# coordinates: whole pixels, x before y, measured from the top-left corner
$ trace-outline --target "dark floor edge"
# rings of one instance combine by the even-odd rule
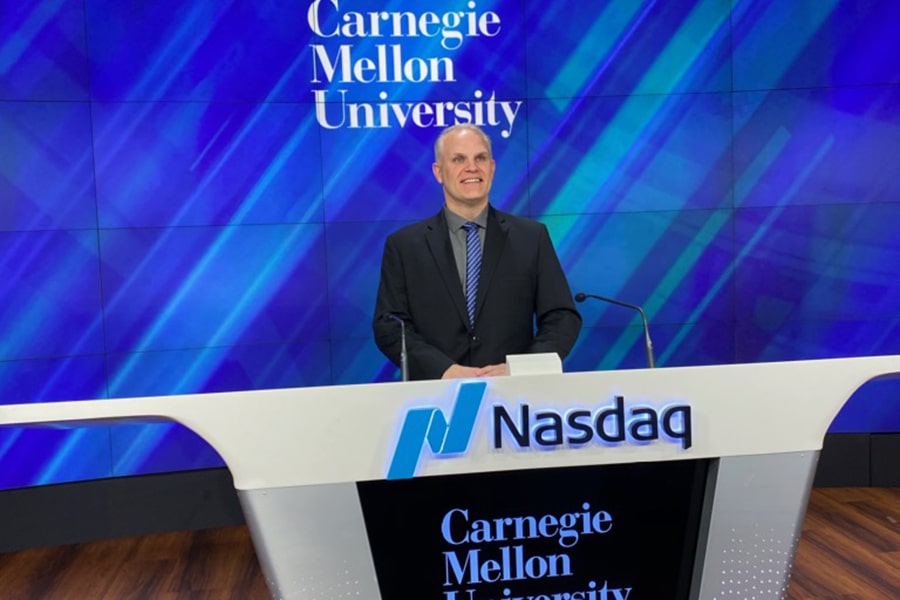
[[[69,544],[174,531],[195,530],[244,524],[243,516],[230,473],[227,469],[222,468],[130,477],[116,478],[0,491],[0,553],[34,547]]]

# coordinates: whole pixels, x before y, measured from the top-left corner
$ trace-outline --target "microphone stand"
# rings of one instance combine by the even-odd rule
[[[400,317],[393,313],[389,313],[389,318],[399,323],[401,328],[401,380],[405,382],[409,380],[409,369],[406,342],[405,321]]]

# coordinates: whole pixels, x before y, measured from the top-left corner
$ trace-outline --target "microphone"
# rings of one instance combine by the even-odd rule
[[[401,317],[394,313],[389,313],[387,316],[391,319],[399,323],[401,328],[401,378],[404,382],[409,381],[409,369],[406,342],[405,322]]]
[[[650,336],[648,322],[644,311],[642,307],[638,305],[607,297],[579,292],[574,297],[575,301],[580,303],[588,298],[592,298],[638,311],[641,316],[644,334],[645,347],[649,368],[655,368],[655,361],[653,351],[652,342]]]

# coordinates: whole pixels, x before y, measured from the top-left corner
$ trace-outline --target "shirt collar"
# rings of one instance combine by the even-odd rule
[[[458,230],[469,221],[451,211],[445,204],[443,207],[444,216],[447,221],[449,229],[453,232]],[[480,228],[485,229],[487,224],[488,206],[487,206],[471,221],[476,223]]]

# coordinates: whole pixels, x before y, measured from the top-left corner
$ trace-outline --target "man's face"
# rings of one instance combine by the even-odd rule
[[[445,137],[438,160],[433,166],[434,177],[442,184],[448,207],[456,212],[482,208],[486,205],[495,169],[495,163],[484,140],[476,132],[464,130],[453,131]]]

